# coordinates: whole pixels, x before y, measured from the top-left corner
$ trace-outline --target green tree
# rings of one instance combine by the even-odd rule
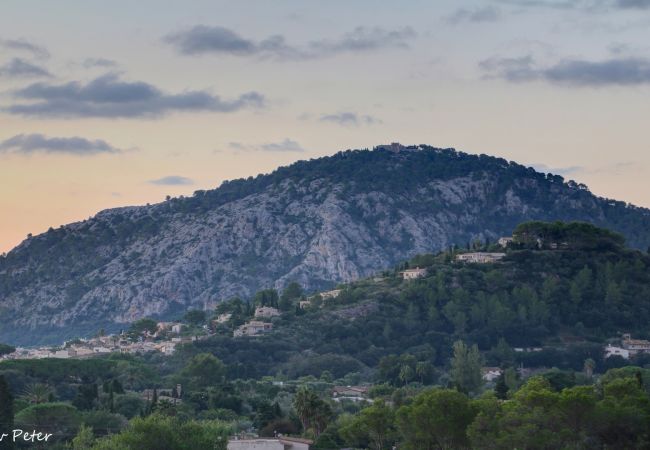
[[[456,341],[453,345],[453,357],[451,363],[451,369],[450,373],[452,381],[457,388],[462,392],[467,393],[477,393],[483,385],[482,373],[481,370],[483,363],[482,357],[476,345],[469,347],[462,341]]]
[[[192,325],[197,326],[204,324],[206,320],[206,312],[202,310],[190,310],[185,313],[183,319],[188,323]]]
[[[27,386],[23,391],[22,398],[31,404],[38,404],[48,402],[53,392],[52,388],[45,384],[41,383],[34,383]]]
[[[199,449],[226,450],[229,437],[232,431],[229,425],[218,421],[207,421],[181,420],[175,417],[163,416],[159,414],[154,414],[144,418],[136,418],[132,420],[127,428],[118,434],[98,440],[92,450],[195,450]]]
[[[286,286],[281,295],[279,301],[279,309],[286,311],[291,310],[295,302],[300,299],[303,294],[303,290],[300,284],[296,282],[291,282]]]
[[[377,400],[373,405],[363,409],[347,423],[340,433],[345,436],[350,445],[354,445],[367,441],[371,450],[382,450],[391,448],[397,437],[395,426],[395,414],[392,408],[386,405],[383,400]]]
[[[83,424],[82,424],[79,429],[76,435],[72,440],[72,450],[91,450],[94,443],[95,439],[92,428]]]
[[[466,448],[469,443],[466,431],[467,427],[471,424],[476,414],[467,397],[458,391],[443,389],[434,389],[424,392],[415,397],[409,405],[402,406],[397,412],[397,425],[402,438],[402,446],[405,450],[442,449],[459,449]]]
[[[322,433],[331,419],[333,413],[330,405],[319,397],[315,392],[305,387],[301,387],[297,392],[293,401],[293,406],[302,424],[304,430],[311,430],[316,437]]]
[[[225,381],[226,367],[221,361],[213,355],[208,353],[200,353],[192,358],[181,372],[181,376],[188,378],[189,385],[195,388],[200,388],[208,386],[213,386],[221,384]]]

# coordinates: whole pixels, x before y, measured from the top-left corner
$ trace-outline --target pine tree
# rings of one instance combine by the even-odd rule
[[[494,389],[496,397],[502,400],[507,400],[507,395],[509,390],[505,380],[505,372],[502,372],[497,379],[497,381]]]

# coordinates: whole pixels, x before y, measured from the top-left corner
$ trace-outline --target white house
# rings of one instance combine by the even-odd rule
[[[625,359],[629,359],[630,355],[630,351],[624,348],[620,347],[613,346],[609,343],[605,348],[605,359],[606,359],[612,356],[620,356]]]
[[[497,367],[485,367],[483,368],[482,369],[482,379],[488,382],[491,382],[497,379],[503,372],[501,368]]]
[[[498,239],[498,243],[501,247],[506,248],[512,241],[513,243],[513,237],[502,237]]]
[[[175,324],[171,326],[171,331],[176,334],[180,334],[182,329],[182,324]]]
[[[423,277],[427,274],[427,270],[422,268],[417,267],[414,269],[407,269],[399,273],[402,275],[402,276],[404,280],[410,280],[419,278]]]
[[[253,320],[249,322],[242,325],[235,330],[233,334],[235,337],[248,336],[252,336],[261,334],[272,330],[274,324],[270,323]]]
[[[282,315],[278,309],[272,307],[260,306],[255,309],[255,311],[254,315],[257,319],[258,317],[269,318],[278,316]]]
[[[239,439],[230,439],[227,446],[227,450],[308,450],[313,441],[305,439],[285,437],[280,436],[276,438]]]
[[[472,263],[492,263],[500,261],[507,254],[503,253],[473,252],[471,253],[466,253],[460,254],[456,256],[456,260],[461,262]]]

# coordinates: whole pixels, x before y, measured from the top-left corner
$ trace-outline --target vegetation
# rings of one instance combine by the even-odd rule
[[[647,339],[650,308],[650,255],[624,247],[617,235],[582,224],[529,224],[517,228],[516,238],[501,263],[469,264],[456,262],[456,255],[466,250],[454,247],[437,254],[417,256],[373,278],[339,286],[338,297],[313,296],[311,305],[300,308],[307,295],[297,283],[292,283],[281,293],[267,288],[248,300],[234,299],[219,305],[214,312],[188,312],[183,319],[190,334],[208,323],[214,335],[177,347],[172,357],[156,353],[77,359],[8,360],[0,362],[0,423],[53,432],[54,446],[78,449],[162,449],[225,448],[228,436],[242,431],[270,437],[277,433],[310,437],[316,449],[354,448],[389,449],[396,444],[403,449],[513,449],[646,448],[650,440],[650,356],[641,354],[629,359],[602,356],[605,343],[617,341],[622,330]],[[259,336],[233,338],[232,329],[253,318],[254,308],[261,305],[281,308],[282,316],[270,318],[274,330]],[[344,396],[333,399],[333,387],[361,386],[369,392],[353,400]],[[398,273],[414,265],[428,270],[425,277],[405,282]],[[142,319],[127,332],[139,338],[152,331],[153,319]],[[486,366],[498,366],[503,373],[488,383],[481,370]],[[475,250],[497,251],[494,244],[475,242],[468,246]],[[215,316],[232,314],[225,323],[212,323]]]

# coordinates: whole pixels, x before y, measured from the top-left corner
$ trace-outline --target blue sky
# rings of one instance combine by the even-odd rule
[[[0,176],[3,181],[0,203],[0,251],[7,251],[29,234],[87,217],[104,208],[150,202],[219,185],[223,180],[265,172],[297,160],[327,155],[343,149],[371,147],[385,142],[421,143],[501,156],[585,182],[596,194],[650,206],[647,125],[650,112],[650,0],[621,0],[347,1],[115,1],[109,2],[4,0],[0,17]]]

